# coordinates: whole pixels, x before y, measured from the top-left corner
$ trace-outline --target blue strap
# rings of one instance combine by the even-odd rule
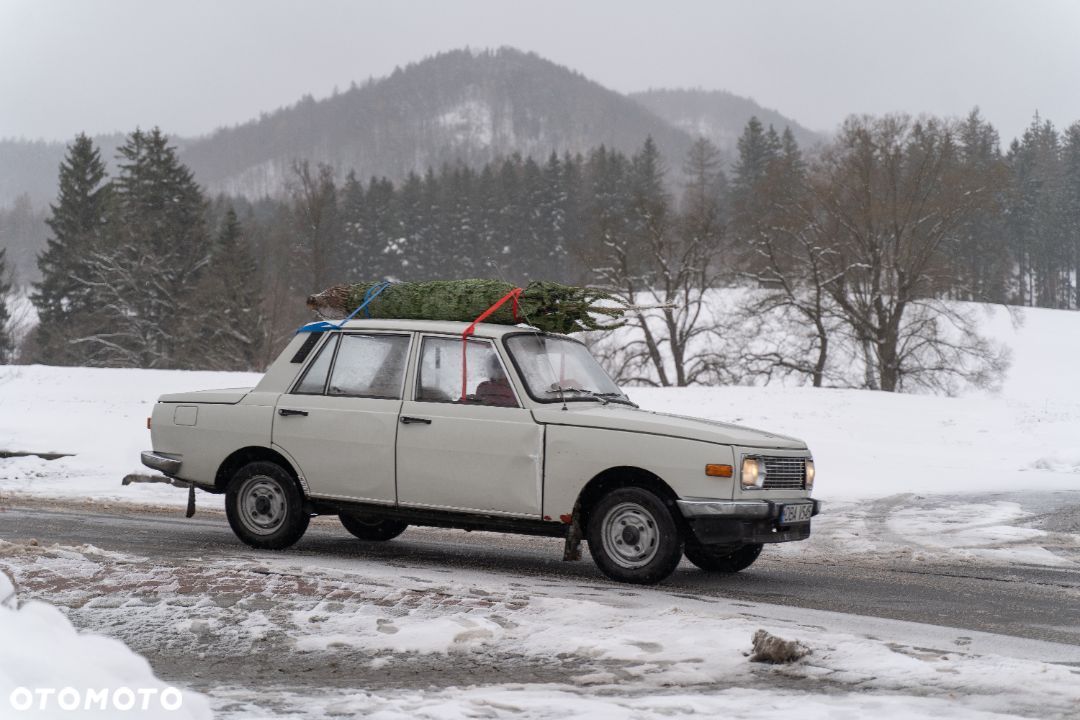
[[[379,296],[385,289],[394,283],[391,281],[384,281],[369,288],[365,295],[363,302],[349,315],[344,319],[336,324],[325,321],[318,321],[306,324],[297,330],[297,334],[307,332],[321,332],[339,329],[352,319],[362,310],[365,312],[365,317],[371,318],[370,312],[367,310],[367,306]]]

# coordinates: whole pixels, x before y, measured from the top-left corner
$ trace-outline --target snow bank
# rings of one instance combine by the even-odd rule
[[[251,386],[259,381],[259,374],[239,373],[49,367],[51,366],[0,366],[0,451],[72,454],[52,461],[33,456],[0,459],[0,491],[101,500],[178,503],[187,501],[182,491],[168,486],[120,486],[122,477],[131,472],[149,472],[139,462],[139,452],[150,448],[150,435],[145,423],[159,394],[197,389]]]
[[[40,719],[72,717],[77,709],[79,718],[114,718],[128,713],[141,719],[195,720],[212,717],[208,701],[200,695],[167,685],[156,678],[146,660],[131,651],[120,641],[93,634],[80,634],[59,610],[37,600],[18,604],[11,581],[0,572],[0,716]]]

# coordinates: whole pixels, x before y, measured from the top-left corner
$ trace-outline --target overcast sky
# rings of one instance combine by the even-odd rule
[[[158,125],[170,133],[192,135],[244,121],[310,93],[318,97],[445,49],[509,45],[536,52],[619,91],[678,86],[727,90],[756,99],[815,129],[830,130],[848,113],[902,111],[961,115],[977,104],[1007,139],[1021,132],[1036,110],[1062,127],[1080,119],[1080,0],[772,0],[720,1],[542,0],[538,2],[499,0],[300,0],[0,0],[0,136],[67,140],[78,131],[98,133]]]

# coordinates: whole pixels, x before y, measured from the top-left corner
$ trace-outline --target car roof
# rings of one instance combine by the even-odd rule
[[[472,324],[467,322],[422,320],[388,319],[354,319],[345,323],[341,329],[346,330],[398,330],[412,332],[427,332],[460,335]],[[541,332],[527,325],[510,325],[486,323],[478,323],[474,333],[474,337],[497,338],[516,332]]]

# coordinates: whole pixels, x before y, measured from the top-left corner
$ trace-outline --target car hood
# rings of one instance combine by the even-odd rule
[[[166,394],[159,397],[158,402],[174,403],[235,404],[241,401],[253,388],[229,388],[224,389],[193,391],[178,393]]]
[[[565,411],[559,406],[534,410],[534,416],[539,423],[607,429],[684,438],[722,444],[759,448],[802,450],[808,448],[803,441],[791,437],[721,422],[690,417],[660,413],[615,404],[601,405],[571,403]]]

